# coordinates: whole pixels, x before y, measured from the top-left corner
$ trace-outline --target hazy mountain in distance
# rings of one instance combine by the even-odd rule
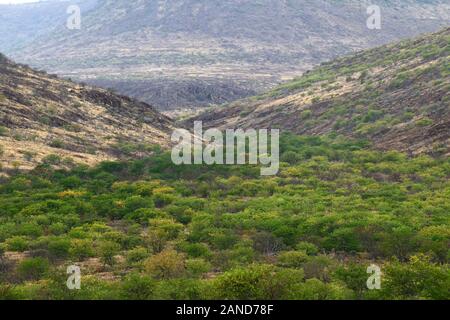
[[[290,79],[319,63],[350,52],[383,44],[422,33],[436,31],[449,23],[450,6],[446,0],[394,0],[376,1],[381,8],[382,22],[381,30],[369,30],[366,25],[368,1],[342,0],[204,0],[83,0],[84,5],[90,7],[81,11],[81,30],[69,30],[59,21],[55,30],[48,32],[49,21],[32,20],[28,26],[40,31],[38,37],[20,48],[13,49],[8,45],[0,44],[0,50],[6,47],[8,53],[16,60],[68,77],[83,81],[98,83],[116,88],[121,93],[128,94],[154,104],[161,109],[168,109],[221,103],[260,92],[284,80]],[[0,29],[21,29],[21,23],[11,19],[0,22]],[[66,15],[66,7],[61,6],[54,15]],[[41,16],[37,11],[32,10],[35,16]]]
[[[373,49],[326,63],[302,76],[284,84],[264,94],[211,110],[186,122],[190,127],[195,119],[203,121],[204,127],[233,128],[278,128],[298,134],[315,135],[336,134],[354,138],[366,139],[379,149],[404,151],[413,154],[429,153],[435,155],[450,155],[450,27],[440,32],[423,36],[419,38]]]
[[[48,0],[40,2],[11,5],[4,5],[0,4],[0,52],[9,55],[22,49],[27,45],[45,35],[62,28],[66,25],[67,15],[66,11],[69,5],[79,5],[81,10],[85,12],[95,7],[97,0]]]
[[[172,121],[155,110],[150,105],[117,95],[106,90],[82,85],[60,79],[55,76],[33,70],[26,66],[17,64],[0,54],[0,168],[7,169],[18,167],[22,169],[31,169],[49,156],[48,161],[64,164],[68,157],[75,163],[93,164],[105,160],[110,160],[129,155],[142,156],[152,152],[152,146],[167,146],[173,126]]]

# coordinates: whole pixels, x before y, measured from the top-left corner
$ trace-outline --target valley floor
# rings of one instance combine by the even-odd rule
[[[366,143],[335,137],[307,137],[284,135],[282,139],[281,171],[277,177],[261,178],[257,166],[174,166],[168,154],[161,152],[149,158],[127,162],[104,162],[94,167],[74,166],[69,170],[59,170],[46,163],[29,172],[17,172],[0,183],[0,299],[450,299],[449,243],[450,239],[450,162],[448,158],[432,158],[424,155],[411,158],[402,153],[373,151]],[[67,266],[80,266],[81,290],[67,289]],[[367,284],[371,264],[382,269],[380,290],[369,290]]]

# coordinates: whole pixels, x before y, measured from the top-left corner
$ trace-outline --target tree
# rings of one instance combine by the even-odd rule
[[[318,255],[320,256],[311,257],[303,266],[304,271],[306,279],[315,278],[324,281],[330,281],[330,274],[333,269],[335,262],[330,258],[324,255]]]
[[[140,224],[146,227],[149,223],[150,219],[156,218],[160,215],[155,209],[149,208],[141,208],[136,210],[125,215],[125,219],[133,221]]]
[[[145,238],[147,243],[152,249],[153,253],[157,253],[161,252],[164,248],[166,243],[170,240],[176,239],[179,234],[183,229],[183,224],[178,223],[171,219],[154,219],[150,221],[150,227]]]
[[[253,239],[254,243],[254,249],[259,252],[265,255],[268,255],[273,254],[281,250],[283,246],[283,241],[278,238],[277,238],[270,233],[268,232],[258,232],[258,233],[254,235]]]
[[[121,285],[121,298],[129,300],[149,300],[153,298],[154,293],[156,285],[155,280],[148,276],[142,275],[136,273],[132,273],[127,276],[124,280]]]
[[[126,259],[129,264],[138,263],[144,261],[147,257],[148,259],[149,254],[147,249],[142,247],[138,247],[128,251],[126,255]]]
[[[185,243],[180,244],[180,249],[186,253],[189,257],[198,258],[202,257],[205,258],[211,257],[211,252],[207,245],[203,243],[189,243],[185,242]]]
[[[145,241],[147,244],[151,249],[154,254],[160,253],[164,248],[169,238],[169,237],[166,231],[162,230],[158,230],[150,229],[145,236]]]
[[[350,264],[346,266],[342,266],[338,267],[334,273],[335,277],[345,283],[348,288],[352,290],[357,294],[359,298],[363,298],[363,294],[367,289],[367,280],[368,278],[367,269],[365,266],[354,263],[350,263]]]
[[[349,299],[353,298],[352,292],[347,288],[341,284],[337,283],[328,284],[314,278],[306,280],[306,282],[296,286],[294,290],[290,291],[289,299],[302,300],[336,300]]]
[[[245,267],[240,267],[224,273],[215,279],[213,287],[213,299],[242,300],[273,300],[286,298],[288,294],[295,286],[302,282],[303,278],[303,274],[302,270],[296,270],[290,269],[280,270],[272,265],[263,265],[256,264]]]
[[[440,265],[431,262],[431,257],[422,254],[410,257],[409,262],[405,264],[395,261],[387,265],[384,269],[384,275],[382,285],[381,297],[388,299],[429,299],[446,300],[450,299],[450,270],[447,265]]]
[[[100,243],[99,248],[100,257],[103,264],[106,265],[113,266],[115,263],[115,255],[119,252],[120,248],[120,245],[114,242],[110,241],[104,241]]]
[[[423,252],[429,252],[434,254],[440,262],[446,262],[450,257],[449,253],[450,243],[450,228],[444,224],[440,226],[430,226],[425,228],[420,231],[418,236],[419,240],[420,246]]]
[[[22,252],[27,250],[29,246],[27,239],[24,237],[19,236],[15,236],[6,240],[6,242],[8,250]]]
[[[181,254],[176,251],[171,249],[167,249],[147,259],[144,264],[145,268],[148,273],[156,278],[161,279],[167,279],[181,277],[185,272],[185,255]]]
[[[287,252],[282,252],[278,257],[278,265],[283,267],[292,268],[301,268],[304,264],[304,263],[308,261],[308,256],[305,252],[301,251],[289,251]]]
[[[196,259],[190,259],[186,260],[186,267],[188,274],[195,278],[200,277],[204,274],[211,270],[211,264],[203,259],[198,258]]]
[[[71,241],[71,247],[69,250],[69,254],[74,258],[79,260],[83,260],[94,255],[93,248],[93,244],[91,240],[83,239],[76,239]]]
[[[319,252],[319,250],[317,246],[312,243],[308,242],[300,242],[296,245],[296,249],[304,252],[308,255],[313,256],[318,254]]]
[[[48,260],[40,257],[35,258],[31,258],[23,260],[17,267],[17,272],[19,276],[22,280],[39,280],[48,273],[50,266]]]
[[[407,261],[408,257],[417,249],[417,235],[415,231],[410,228],[406,226],[399,226],[401,227],[394,228],[391,232],[387,234],[383,243],[383,247],[386,255],[389,256],[394,256],[398,258],[402,261]]]
[[[51,255],[56,258],[65,258],[69,255],[69,251],[71,246],[71,243],[69,239],[61,238],[57,239],[53,239],[49,241],[48,245],[48,249]]]

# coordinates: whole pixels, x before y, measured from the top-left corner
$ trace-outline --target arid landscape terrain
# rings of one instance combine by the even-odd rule
[[[67,16],[67,1],[29,4],[22,6],[7,6],[0,21],[0,51],[17,61],[61,76],[114,88],[119,92],[142,100],[162,110],[170,110],[220,104],[263,92],[281,82],[294,78],[322,62],[349,53],[440,29],[450,22],[450,6],[446,0],[417,1],[409,0],[379,0],[383,17],[381,30],[371,30],[366,27],[368,1],[340,0],[245,0],[210,0],[206,1],[190,0],[131,1],[127,0],[102,1],[96,0],[78,0],[81,10],[81,30],[69,30],[65,27]],[[25,21],[28,28],[16,28]]]
[[[450,28],[438,33],[378,48],[323,64],[312,71],[290,82],[285,83],[262,95],[239,101],[217,108],[211,109],[188,121],[202,120],[207,127],[231,128],[277,128],[304,135],[322,135],[333,133],[355,138],[365,138],[379,148],[385,150],[399,150],[412,154],[429,153],[450,154],[450,63],[449,59],[450,47]]]
[[[173,126],[173,121],[162,115],[147,104],[97,88],[81,85],[16,64],[0,54],[0,120],[1,166],[5,169],[31,169],[51,154],[58,154],[62,157],[78,163],[94,164],[104,160],[117,159],[128,145],[142,145],[143,150],[128,150],[136,153],[149,154],[150,150],[144,149],[156,145],[167,146]]]
[[[366,25],[368,1],[338,0],[98,0],[52,1],[0,6],[0,241],[0,300],[154,300],[154,306],[166,315],[173,311],[160,300],[179,300],[184,308],[194,302],[235,304],[241,300],[274,304],[279,300],[415,300],[450,300],[450,28],[448,0],[380,0],[381,30]],[[81,9],[80,29],[66,28],[68,3]],[[261,172],[269,157],[277,170],[266,176]],[[211,137],[195,132],[194,123],[200,121]],[[233,130],[230,148],[223,149],[224,135]],[[180,139],[184,141],[183,156],[174,146]],[[314,304],[314,309],[334,309]]]

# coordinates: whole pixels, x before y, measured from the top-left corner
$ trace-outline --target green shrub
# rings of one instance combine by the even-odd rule
[[[416,125],[421,126],[419,127],[423,127],[428,126],[433,124],[433,120],[429,118],[426,117],[416,121]]]
[[[8,133],[8,129],[6,127],[0,126],[0,136],[6,136]]]
[[[71,247],[71,243],[69,239],[52,239],[54,240],[50,240],[48,245],[48,249],[51,255],[57,258],[66,258],[69,254],[69,252]]]
[[[15,289],[12,285],[4,284],[0,284],[0,301],[17,300],[23,299],[23,296],[18,292]]]
[[[308,255],[313,256],[318,254],[319,252],[319,250],[317,246],[311,243],[307,242],[300,242],[296,245],[296,249],[304,252]]]
[[[368,122],[373,122],[381,118],[383,114],[384,113],[380,110],[369,110],[365,116],[364,116],[362,120],[367,123]]]
[[[199,257],[207,258],[211,256],[211,252],[207,245],[203,243],[184,243],[180,245],[180,249],[186,253],[189,257],[196,258],[201,258]]]
[[[99,252],[101,260],[104,265],[108,265],[111,266],[115,264],[115,255],[117,255],[120,249],[120,245],[114,242],[110,241],[104,241],[100,243],[99,248]]]
[[[293,289],[303,281],[303,274],[301,270],[277,270],[274,266],[268,265],[251,265],[245,268],[239,268],[226,272],[214,280],[214,292],[213,299],[242,300],[270,300],[285,299]]]
[[[179,254],[174,250],[169,250],[169,249],[148,258],[145,263],[145,268],[148,273],[156,278],[163,279],[167,279],[180,277],[184,275],[185,271],[185,259],[183,254]]]
[[[290,292],[289,297],[290,299],[301,300],[346,300],[354,298],[352,291],[347,288],[341,284],[337,283],[326,283],[321,281],[317,279],[308,279],[305,283],[299,284],[294,290]]]
[[[308,259],[308,255],[305,252],[301,251],[290,251],[288,252],[283,252],[279,254],[278,259],[278,265],[289,268],[301,268]]]
[[[19,230],[18,230],[21,235],[31,237],[36,238],[42,235],[44,231],[43,228],[35,223],[23,223],[19,228]]]
[[[56,235],[60,235],[65,233],[67,229],[67,226],[64,224],[60,222],[55,222],[57,223],[52,223],[48,228],[48,230],[51,234]]]
[[[384,269],[384,280],[382,285],[381,296],[386,299],[400,298],[401,299],[433,299],[444,300],[450,298],[450,294],[448,290],[450,282],[450,275],[448,265],[440,265],[433,263],[429,257],[424,255],[418,255],[410,258],[410,261],[406,264],[402,264],[398,261],[388,264]]]
[[[311,110],[305,110],[301,113],[300,117],[303,121],[304,120],[311,118],[313,114]]]
[[[284,152],[281,156],[280,159],[282,162],[286,162],[292,165],[298,163],[302,158],[299,154],[293,151],[286,151],[288,152]]]
[[[211,270],[212,266],[211,264],[203,259],[190,259],[186,260],[186,267],[188,274],[194,277],[200,277]]]
[[[63,149],[65,147],[65,143],[61,140],[56,139],[51,142],[50,142],[49,146],[55,148]]]
[[[92,241],[88,240],[77,239],[71,241],[71,248],[70,246],[69,252],[70,256],[74,258],[74,259],[83,260],[90,257],[94,255],[93,245]]]
[[[16,251],[21,252],[26,251],[29,247],[28,240],[24,237],[19,236],[15,236],[6,240],[7,248],[10,251]]]
[[[49,272],[50,266],[49,262],[46,259],[39,257],[35,258],[31,258],[24,260],[20,262],[17,268],[17,272],[19,276],[22,280],[38,280],[45,276]]]
[[[142,247],[138,247],[128,251],[126,256],[127,262],[131,264],[136,263],[138,263],[144,261],[149,255],[149,253],[147,249]]]
[[[154,298],[154,293],[156,286],[156,282],[151,277],[134,273],[132,273],[125,278],[121,285],[121,298],[129,300],[149,300]]]
[[[42,159],[42,163],[47,164],[53,165],[57,165],[61,163],[61,157],[55,154],[52,154],[47,156]]]

